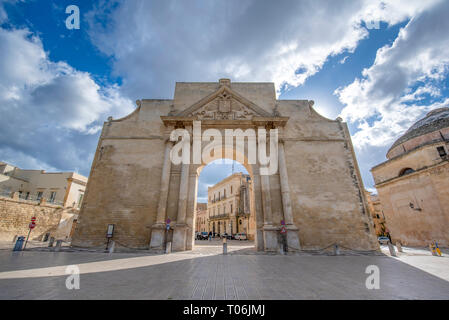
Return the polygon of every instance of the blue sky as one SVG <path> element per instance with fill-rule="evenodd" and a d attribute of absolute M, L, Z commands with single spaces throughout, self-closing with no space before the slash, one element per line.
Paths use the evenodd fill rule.
<path fill-rule="evenodd" d="M 0 0 L 0 160 L 26 168 L 73 171 L 88 175 L 102 123 L 108 116 L 121 117 L 135 109 L 134 101 L 143 98 L 172 98 L 175 81 L 216 81 L 224 76 L 236 81 L 269 81 L 275 83 L 280 99 L 313 99 L 318 112 L 329 118 L 341 117 L 348 123 L 365 186 L 372 190 L 373 182 L 369 169 L 384 160 L 389 146 L 412 124 L 432 109 L 448 105 L 449 25 L 449 2 L 440 0 L 326 1 L 291 0 L 273 1 L 242 0 L 214 1 L 195 0 L 187 1 L 94 1 Z M 203 198 L 208 184 L 230 173 L 230 166 L 221 171 L 214 165 L 201 175 L 200 194 Z M 67 30 L 65 7 L 75 4 L 79 7 L 81 15 L 80 30 Z M 379 23 L 379 28 L 369 28 L 371 20 Z"/>

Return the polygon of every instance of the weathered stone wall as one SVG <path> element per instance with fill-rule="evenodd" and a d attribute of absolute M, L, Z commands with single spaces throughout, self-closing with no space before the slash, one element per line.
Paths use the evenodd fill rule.
<path fill-rule="evenodd" d="M 280 133 L 285 147 L 286 163 L 294 225 L 298 226 L 302 248 L 319 248 L 338 243 L 349 248 L 364 250 L 378 249 L 371 220 L 366 208 L 363 187 L 348 131 L 344 123 L 323 118 L 314 111 L 307 100 L 284 101 L 275 99 L 274 84 L 232 83 L 231 89 L 258 106 L 253 111 L 270 120 L 276 110 L 281 116 L 289 117 L 286 127 Z M 177 123 L 166 127 L 160 117 L 179 113 L 220 88 L 217 83 L 177 83 L 174 100 L 142 100 L 139 108 L 126 118 L 105 122 L 93 163 L 79 220 L 72 244 L 82 246 L 93 246 L 105 244 L 107 224 L 116 224 L 114 240 L 126 246 L 148 248 L 152 233 L 157 234 L 159 226 L 155 226 L 161 189 L 161 180 L 166 140 L 171 130 L 183 123 L 183 116 L 177 116 Z M 255 213 L 257 229 L 257 248 L 277 250 L 275 238 L 284 217 L 283 198 L 279 172 L 262 180 L 256 165 L 246 166 L 254 182 Z M 175 230 L 173 241 L 178 244 L 179 250 L 192 249 L 197 185 L 197 170 L 201 165 L 190 165 L 187 183 L 187 212 L 182 221 L 177 221 L 179 214 L 181 170 L 181 165 L 171 165 L 165 216 L 171 219 Z M 242 121 L 225 120 L 217 124 L 209 120 L 209 125 L 222 131 L 226 126 L 257 129 L 257 125 L 250 120 Z M 262 204 L 270 198 L 269 209 Z M 262 196 L 262 181 L 265 191 Z M 161 237 L 155 237 L 159 244 Z"/>
<path fill-rule="evenodd" d="M 115 224 L 114 239 L 119 243 L 132 247 L 147 247 L 150 239 L 151 227 L 155 221 L 160 190 L 160 179 L 163 162 L 164 148 L 163 134 L 165 129 L 160 120 L 160 115 L 166 115 L 169 111 L 170 104 L 163 100 L 156 100 L 152 101 L 142 100 L 142 107 L 123 119 L 115 120 L 105 123 L 104 127 L 93 162 L 91 171 L 77 226 L 72 244 L 76 246 L 99 246 L 107 242 L 106 233 L 108 224 Z M 177 204 L 176 200 L 169 205 Z"/>
<path fill-rule="evenodd" d="M 405 245 L 418 246 L 427 246 L 432 240 L 436 240 L 442 246 L 449 246 L 449 163 L 440 159 L 437 164 L 427 162 L 428 166 L 416 167 L 420 162 L 419 158 L 426 159 L 429 152 L 434 152 L 435 146 L 427 146 L 406 157 L 401 157 L 379 167 L 372 168 L 373 175 L 378 183 L 376 186 L 386 219 L 386 225 L 390 232 L 393 242 L 400 241 Z M 389 173 L 397 172 L 404 167 L 411 167 L 418 170 L 414 173 L 388 180 Z M 387 182 L 381 183 L 381 178 L 385 178 Z M 433 159 L 438 159 L 436 154 Z"/>
<path fill-rule="evenodd" d="M 307 101 L 282 101 L 279 105 L 279 110 L 282 115 L 290 117 L 283 134 L 293 214 L 295 223 L 298 229 L 302 248 L 323 248 L 336 243 L 351 249 L 374 250 L 378 248 L 371 217 L 367 211 L 367 206 L 363 191 L 363 187 L 346 124 L 324 118 L 317 114 Z"/>
<path fill-rule="evenodd" d="M 15 199 L 4 197 L 0 197 L 0 241 L 12 241 L 16 235 L 26 237 L 29 231 L 28 227 L 32 217 L 36 217 L 36 226 L 31 232 L 30 239 L 35 240 L 41 240 L 46 233 L 50 233 L 52 237 L 55 236 L 63 211 L 63 207 L 59 206 L 47 204 L 39 204 L 23 200 Z"/>

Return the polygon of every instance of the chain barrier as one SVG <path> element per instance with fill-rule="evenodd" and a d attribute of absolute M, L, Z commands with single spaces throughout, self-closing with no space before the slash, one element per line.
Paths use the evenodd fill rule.
<path fill-rule="evenodd" d="M 362 254 L 369 254 L 377 252 L 377 250 L 358 250 L 350 248 L 340 245 L 336 243 L 332 243 L 332 244 L 326 247 L 320 249 L 306 250 L 299 250 L 302 252 L 319 253 L 331 247 L 333 247 L 336 245 L 340 248 L 345 249 L 352 252 Z"/>

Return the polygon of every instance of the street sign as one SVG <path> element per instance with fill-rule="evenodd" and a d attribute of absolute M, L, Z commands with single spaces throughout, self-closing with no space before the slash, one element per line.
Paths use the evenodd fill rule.
<path fill-rule="evenodd" d="M 36 217 L 32 217 L 31 220 L 32 222 L 36 221 Z"/>
<path fill-rule="evenodd" d="M 281 220 L 281 225 L 285 225 L 285 221 L 283 220 Z"/>
<path fill-rule="evenodd" d="M 37 225 L 33 222 L 32 221 L 29 225 L 29 228 L 32 229 Z"/>
<path fill-rule="evenodd" d="M 280 232 L 284 234 L 285 233 L 288 231 L 286 230 L 285 226 L 282 226 L 281 231 Z"/>
<path fill-rule="evenodd" d="M 113 237 L 114 229 L 115 225 L 113 224 L 108 224 L 107 233 L 106 237 L 108 238 L 112 238 Z"/>
<path fill-rule="evenodd" d="M 170 224 L 171 221 L 168 217 L 166 220 L 166 224 Z"/>

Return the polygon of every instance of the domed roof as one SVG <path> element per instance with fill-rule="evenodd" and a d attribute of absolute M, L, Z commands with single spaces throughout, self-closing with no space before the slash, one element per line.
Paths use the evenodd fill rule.
<path fill-rule="evenodd" d="M 387 154 L 393 149 L 398 146 L 405 142 L 417 137 L 424 135 L 431 132 L 437 131 L 441 129 L 449 127 L 449 107 L 444 107 L 430 111 L 426 116 L 415 123 L 397 140 L 393 144 L 389 150 Z"/>

